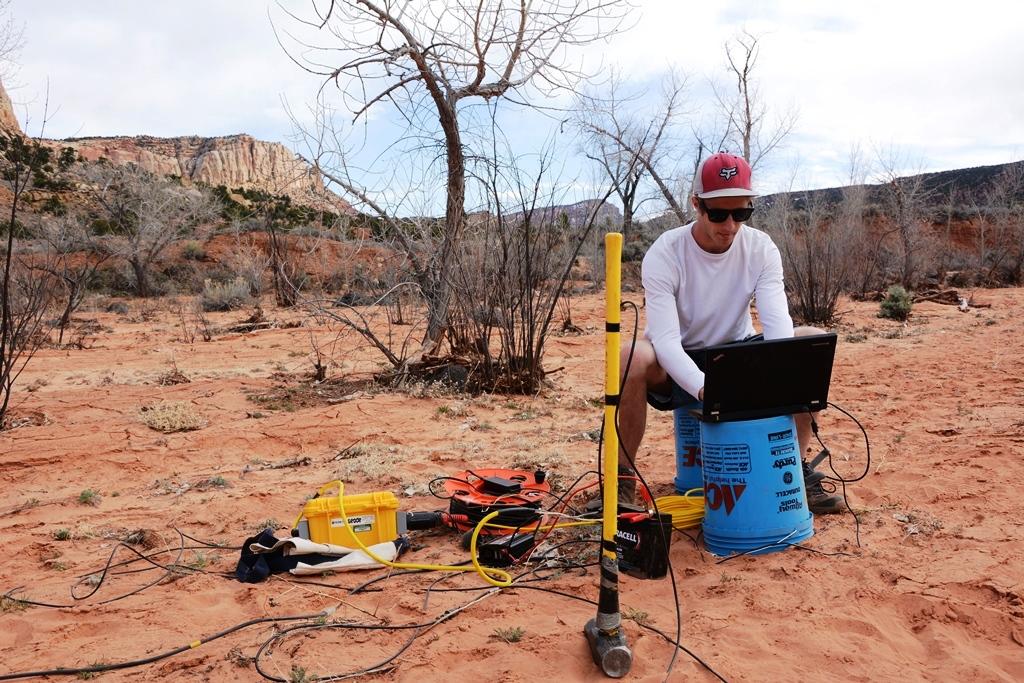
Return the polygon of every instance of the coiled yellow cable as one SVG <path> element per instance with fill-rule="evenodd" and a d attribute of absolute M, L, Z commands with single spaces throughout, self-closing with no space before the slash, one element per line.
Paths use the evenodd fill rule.
<path fill-rule="evenodd" d="M 477 558 L 476 547 L 479 534 L 484 526 L 489 526 L 506 529 L 513 528 L 508 526 L 487 523 L 502 511 L 498 510 L 488 514 L 477 523 L 471 536 L 470 549 L 472 565 L 443 565 L 397 562 L 386 560 L 372 551 L 353 533 L 352 538 L 363 552 L 381 565 L 394 568 L 459 572 L 474 571 L 488 584 L 499 587 L 506 587 L 512 584 L 513 579 L 511 574 L 501 569 L 481 565 Z M 679 529 L 693 528 L 701 524 L 704 516 L 704 502 L 703 489 L 697 488 L 686 491 L 685 495 L 666 496 L 656 499 L 657 508 L 661 514 L 671 514 L 673 528 Z M 598 524 L 602 520 L 582 520 L 546 525 L 538 525 L 537 530 L 592 525 Z M 344 503 L 344 484 L 340 481 L 334 481 L 338 486 L 339 513 L 342 519 L 347 519 Z"/>
<path fill-rule="evenodd" d="M 499 526 L 497 525 L 487 525 L 488 521 L 503 511 L 499 510 L 486 515 L 475 527 L 471 539 L 471 551 L 472 566 L 458 565 L 443 565 L 395 562 L 387 560 L 379 556 L 367 547 L 357 535 L 353 533 L 352 538 L 363 552 L 376 562 L 384 566 L 402 569 L 413 569 L 433 571 L 466 572 L 477 572 L 485 582 L 497 587 L 506 587 L 512 584 L 513 578 L 510 573 L 498 568 L 487 567 L 480 564 L 476 555 L 476 545 L 478 536 L 483 526 Z M 339 510 L 341 518 L 347 520 L 343 498 L 344 484 L 340 481 L 335 481 L 339 488 Z M 556 528 L 594 524 L 600 521 L 593 522 L 589 521 L 571 522 L 551 525 Z"/>
<path fill-rule="evenodd" d="M 670 514 L 672 518 L 672 526 L 676 529 L 687 529 L 696 527 L 700 525 L 704 516 L 704 500 L 703 489 L 699 488 L 689 489 L 684 495 L 665 496 L 656 499 L 657 508 L 661 514 Z"/>
<path fill-rule="evenodd" d="M 511 585 L 513 578 L 508 572 L 497 568 L 484 567 L 479 564 L 474 557 L 473 566 L 463 566 L 426 564 L 395 562 L 384 559 L 368 548 L 357 535 L 353 533 L 352 538 L 363 552 L 376 562 L 384 566 L 402 569 L 413 569 L 433 571 L 444 571 L 459 572 L 476 571 L 490 584 L 503 587 Z M 337 481 L 339 488 L 339 509 L 341 518 L 347 520 L 343 499 L 344 483 Z M 479 530 L 492 515 L 480 521 L 475 531 Z"/>

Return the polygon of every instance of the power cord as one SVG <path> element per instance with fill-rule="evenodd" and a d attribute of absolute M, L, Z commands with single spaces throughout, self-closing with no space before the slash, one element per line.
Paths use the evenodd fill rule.
<path fill-rule="evenodd" d="M 205 644 L 254 625 L 271 622 L 294 621 L 309 621 L 328 617 L 335 611 L 331 608 L 314 614 L 257 618 L 240 623 L 208 636 L 202 637 L 188 644 L 145 658 L 110 664 L 100 664 L 84 667 L 19 672 L 0 675 L 0 681 L 49 676 L 66 676 L 71 675 L 83 677 L 89 674 L 132 668 L 147 665 L 199 647 Z"/>
<path fill-rule="evenodd" d="M 221 574 L 179 563 L 185 550 L 206 549 L 237 549 L 229 546 L 199 540 L 175 528 L 174 530 L 179 536 L 179 545 L 175 548 L 168 548 L 144 554 L 127 543 L 120 542 L 112 549 L 106 561 L 101 569 L 80 575 L 77 582 L 71 587 L 71 596 L 75 602 L 68 604 L 51 603 L 24 597 L 15 597 L 14 594 L 22 590 L 25 586 L 17 586 L 4 593 L 2 597 L 13 602 L 32 606 L 67 609 L 77 607 L 80 602 L 96 594 L 107 581 L 109 576 L 139 573 L 156 569 L 163 569 L 164 573 L 157 579 L 126 593 L 99 601 L 93 604 L 108 604 L 140 593 L 172 576 L 194 573 Z M 174 561 L 168 564 L 159 563 L 154 558 L 173 551 L 178 551 Z M 111 571 L 116 568 L 128 566 L 138 562 L 144 562 L 153 566 L 120 572 Z M 114 563 L 115 556 L 123 548 L 137 557 Z M 80 596 L 75 590 L 84 583 L 91 586 L 91 590 Z M 185 545 L 185 538 L 201 544 L 196 546 Z"/>
<path fill-rule="evenodd" d="M 667 642 L 675 646 L 675 650 L 684 652 L 718 679 L 724 683 L 728 683 L 726 679 L 721 676 L 708 664 L 695 653 L 680 642 L 678 638 L 674 639 L 667 633 L 649 624 L 634 622 L 640 627 L 661 636 Z M 514 586 L 518 590 L 533 590 L 555 595 L 586 603 L 594 606 L 598 605 L 597 601 L 578 595 L 540 586 L 524 585 L 518 583 Z M 462 589 L 443 589 L 447 591 L 472 590 L 483 590 L 482 586 Z"/>
<path fill-rule="evenodd" d="M 671 515 L 673 529 L 679 531 L 696 527 L 700 525 L 704 516 L 704 506 L 703 489 L 696 488 L 688 491 L 683 495 L 677 495 L 665 496 L 655 499 L 655 505 L 665 514 Z"/>
<path fill-rule="evenodd" d="M 421 636 L 438 625 L 450 619 L 481 601 L 501 592 L 501 588 L 488 588 L 486 593 L 456 608 L 447 610 L 430 622 L 414 624 L 363 624 L 348 622 L 321 624 L 303 624 L 283 629 L 262 643 L 254 656 L 254 663 L 257 672 L 265 679 L 281 683 L 289 683 L 291 679 L 275 676 L 265 671 L 261 665 L 261 659 L 267 654 L 272 653 L 273 646 L 293 634 L 314 630 L 330 629 L 387 630 L 416 630 L 398 650 L 388 657 L 368 667 L 350 672 L 323 674 L 317 674 L 316 680 L 321 681 L 343 680 L 386 671 L 392 669 L 391 663 L 409 648 Z"/>
<path fill-rule="evenodd" d="M 858 548 L 862 547 L 860 537 L 860 529 L 861 525 L 860 518 L 849 503 L 846 485 L 857 482 L 865 478 L 870 471 L 871 459 L 870 441 L 866 430 L 859 420 L 849 412 L 829 400 L 827 405 L 836 409 L 852 420 L 860 430 L 864 438 L 866 457 L 864 471 L 854 478 L 845 478 L 840 475 L 833 465 L 831 452 L 825 445 L 819 435 L 819 429 L 812 412 L 810 414 L 812 432 L 822 449 L 822 453 L 818 457 L 827 457 L 829 467 L 833 476 L 825 475 L 826 479 L 840 483 L 844 504 L 855 520 L 855 538 Z"/>
<path fill-rule="evenodd" d="M 439 624 L 450 619 L 483 600 L 500 592 L 500 589 L 485 586 L 438 588 L 433 586 L 454 577 L 447 574 L 425 589 L 424 604 L 426 606 L 430 592 L 468 592 L 487 591 L 484 595 L 444 612 L 429 622 L 405 624 L 366 624 L 354 622 L 303 624 L 281 630 L 262 643 L 253 659 L 256 669 L 265 679 L 281 683 L 285 683 L 289 680 L 269 673 L 265 670 L 264 660 L 278 644 L 292 635 L 326 629 L 365 630 L 411 630 L 415 631 L 398 650 L 383 660 L 362 669 L 339 673 L 317 674 L 317 680 L 325 681 L 344 680 L 388 671 L 394 668 L 392 662 L 404 652 L 420 637 Z M 528 585 L 551 578 L 539 576 L 545 565 L 540 565 L 518 575 L 513 579 L 512 588 L 519 590 L 534 590 L 575 600 L 596 606 L 597 602 L 579 595 L 541 586 Z M 637 622 L 638 626 L 654 633 L 675 646 L 676 651 L 682 650 L 724 683 L 726 679 L 721 676 L 697 655 L 668 634 L 653 626 Z M 395 572 L 376 577 L 365 585 L 399 575 L 420 572 Z M 577 539 L 564 543 L 599 542 Z"/>
<path fill-rule="evenodd" d="M 389 670 L 391 662 L 407 650 L 418 637 L 476 603 L 498 592 L 504 587 L 539 590 L 580 600 L 596 605 L 596 602 L 575 595 L 541 587 L 521 585 L 519 580 L 523 575 L 511 581 L 507 573 L 493 568 L 480 567 L 473 554 L 472 567 L 460 566 L 438 566 L 383 562 L 392 568 L 407 568 L 412 571 L 388 572 L 382 576 L 363 583 L 349 591 L 353 594 L 365 590 L 374 582 L 405 573 L 416 573 L 436 569 L 451 571 L 476 570 L 484 579 L 497 586 L 493 588 L 453 589 L 446 590 L 488 590 L 486 594 L 467 603 L 460 607 L 447 611 L 431 622 L 398 626 L 372 625 L 350 623 L 328 624 L 303 624 L 282 630 L 263 643 L 254 658 L 257 670 L 267 680 L 280 681 L 288 680 L 268 674 L 260 668 L 260 658 L 289 633 L 325 628 L 402 629 L 417 629 L 416 633 L 392 656 L 368 668 L 352 672 L 322 676 L 319 680 L 339 680 Z M 77 668 L 7 674 L 0 676 L 0 680 L 53 675 L 76 675 L 143 666 L 197 647 L 203 644 L 256 624 L 277 621 L 321 620 L 334 611 L 330 610 L 316 614 L 280 617 L 268 617 L 247 621 L 173 650 L 146 658 L 119 663 Z M 103 604 L 133 595 L 165 579 L 168 574 L 179 573 L 181 569 L 193 570 L 177 564 L 186 548 L 185 538 L 203 543 L 202 547 L 227 548 L 219 545 L 206 544 L 176 530 L 181 540 L 175 562 L 169 565 L 161 564 L 151 558 L 170 550 L 161 551 L 148 556 L 125 544 L 121 544 L 113 550 L 102 570 L 93 590 L 81 597 L 72 594 L 76 600 L 85 599 L 96 593 L 113 567 L 122 566 L 140 561 L 149 562 L 155 568 L 162 568 L 168 573 L 156 581 L 126 594 L 102 601 Z M 676 646 L 666 672 L 666 678 L 670 675 L 679 651 L 682 650 L 722 681 L 726 680 L 700 658 L 681 643 L 681 607 L 675 577 L 668 551 L 668 540 L 661 526 L 657 524 L 669 563 L 669 573 L 672 584 L 676 615 L 676 635 L 674 640 L 667 634 L 649 625 L 637 624 L 657 634 Z M 623 378 L 623 385 L 628 377 L 636 342 L 639 319 L 639 309 L 631 302 L 623 303 L 633 309 L 635 321 L 631 343 Z M 576 487 L 583 478 L 593 472 L 586 472 L 578 478 L 562 497 L 557 499 L 555 505 L 561 505 L 564 510 L 572 496 L 580 492 Z M 116 552 L 121 545 L 136 554 L 137 558 L 114 564 L 113 559 Z M 656 516 L 661 514 L 647 482 L 633 464 L 637 477 L 654 506 Z M 50 607 L 69 607 L 74 605 L 56 605 L 9 597 L 17 588 L 3 596 L 15 601 Z M 475 546 L 476 537 L 482 528 L 497 513 L 493 513 L 479 522 L 475 528 L 471 545 Z M 615 406 L 614 427 L 621 443 L 618 420 L 619 406 Z M 598 441 L 599 455 L 603 444 L 603 421 L 602 417 L 602 431 Z M 556 546 L 585 542 L 578 538 Z M 586 570 L 587 565 L 571 562 L 570 567 L 574 566 Z M 542 567 L 536 567 L 526 574 L 537 572 Z M 535 535 L 540 528 L 539 523 L 534 530 Z M 600 483 L 600 457 L 598 471 Z M 434 483 L 443 478 L 438 478 L 429 483 Z M 359 543 L 363 550 L 367 550 L 363 544 Z"/>
<path fill-rule="evenodd" d="M 853 554 L 840 551 L 834 551 L 830 552 L 820 550 L 785 540 L 780 540 L 762 546 L 733 554 L 716 561 L 715 564 L 722 564 L 726 562 L 745 555 L 752 555 L 764 550 L 780 546 L 786 546 L 825 556 L 835 556 L 856 557 Z M 795 532 L 792 532 L 784 538 L 787 538 Z"/>

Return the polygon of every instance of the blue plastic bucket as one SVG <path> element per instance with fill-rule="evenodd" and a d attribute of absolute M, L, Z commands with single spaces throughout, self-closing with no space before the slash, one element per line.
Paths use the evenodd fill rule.
<path fill-rule="evenodd" d="M 792 415 L 755 420 L 718 423 L 701 422 L 702 457 L 704 476 L 705 508 L 703 534 L 706 548 L 717 556 L 740 552 L 758 554 L 782 550 L 813 535 L 813 518 L 807 506 L 799 448 Z"/>
<path fill-rule="evenodd" d="M 701 403 L 697 403 L 674 410 L 674 423 L 675 445 L 677 474 L 674 480 L 674 485 L 677 492 L 683 494 L 694 488 L 702 488 L 704 484 L 701 462 L 701 440 L 700 421 L 690 414 L 688 410 L 701 407 Z"/>

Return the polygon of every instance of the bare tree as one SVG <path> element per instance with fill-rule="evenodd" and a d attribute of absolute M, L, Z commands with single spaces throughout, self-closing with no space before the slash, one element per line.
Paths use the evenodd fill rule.
<path fill-rule="evenodd" d="M 934 201 L 934 193 L 928 188 L 923 174 L 903 175 L 898 152 L 891 150 L 887 153 L 879 151 L 880 179 L 883 186 L 883 199 L 886 216 L 891 226 L 881 234 L 879 241 L 884 243 L 888 238 L 895 237 L 900 262 L 896 276 L 901 284 L 909 291 L 917 287 L 925 265 L 932 262 L 933 239 L 929 231 L 928 219 L 930 208 Z"/>
<path fill-rule="evenodd" d="M 232 248 L 226 257 L 226 263 L 233 273 L 242 278 L 247 282 L 250 294 L 258 300 L 264 291 L 264 276 L 270 265 L 270 259 L 265 250 L 257 238 L 258 233 L 254 234 L 247 221 L 235 220 L 229 225 L 229 231 L 233 239 Z"/>
<path fill-rule="evenodd" d="M 9 14 L 10 0 L 0 0 L 0 82 L 8 81 L 15 69 L 15 62 L 24 43 L 24 31 L 22 26 L 17 23 L 12 14 Z M 2 85 L 0 85 L 0 92 L 2 92 Z"/>
<path fill-rule="evenodd" d="M 1016 163 L 1003 170 L 985 194 L 985 214 L 979 219 L 980 262 L 984 269 L 983 282 L 997 282 L 1004 279 L 1016 284 L 1021 284 L 1024 267 L 1024 163 Z M 984 235 L 988 231 L 988 248 Z M 1002 270 L 1005 278 L 999 277 Z"/>
<path fill-rule="evenodd" d="M 345 104 L 357 120 L 379 105 L 392 104 L 416 133 L 437 143 L 444 153 L 445 198 L 444 228 L 438 242 L 413 268 L 428 306 L 428 322 L 424 338 L 425 353 L 437 347 L 447 327 L 450 298 L 449 275 L 456 247 L 465 227 L 466 175 L 466 145 L 462 123 L 468 101 L 489 102 L 501 99 L 528 100 L 533 92 L 571 88 L 582 75 L 568 60 L 569 50 L 603 38 L 616 31 L 626 6 L 621 0 L 547 0 L 512 3 L 489 0 L 479 2 L 411 3 L 398 0 L 333 0 L 328 3 L 312 3 L 316 19 L 301 24 L 318 31 L 333 43 L 319 48 L 307 43 L 294 50 L 297 62 L 339 87 Z M 360 201 L 370 196 L 343 173 L 331 172 L 318 158 L 318 167 Z"/>
<path fill-rule="evenodd" d="M 779 196 L 768 210 L 765 219 L 765 227 L 773 236 L 780 249 L 787 275 L 786 281 L 791 307 L 796 318 L 807 324 L 828 324 L 834 321 L 839 296 L 846 288 L 850 262 L 848 251 L 851 234 L 862 227 L 857 220 L 858 216 L 846 206 L 828 206 L 819 194 L 809 193 Z"/>
<path fill-rule="evenodd" d="M 475 391 L 534 392 L 546 375 L 542 362 L 552 319 L 581 245 L 588 240 L 600 210 L 613 190 L 609 188 L 601 198 L 587 202 L 588 214 L 582 224 L 569 222 L 567 216 L 549 208 L 561 198 L 562 190 L 548 185 L 546 178 L 553 160 L 550 148 L 540 155 L 537 171 L 525 171 L 509 145 L 499 154 L 497 141 L 504 137 L 496 126 L 490 156 L 475 155 L 469 183 L 483 188 L 484 205 L 469 214 L 462 239 L 456 244 L 449 278 L 452 296 L 447 334 L 450 355 L 426 358 L 412 352 L 407 343 L 420 322 L 412 320 L 404 332 L 398 332 L 397 312 L 388 307 L 386 326 L 381 322 L 382 305 L 399 298 L 401 290 L 417 286 L 411 264 L 402 248 L 392 266 L 376 273 L 369 288 L 390 287 L 361 307 L 347 297 L 319 307 L 315 315 L 333 320 L 361 334 L 393 367 L 378 377 L 397 384 L 415 378 L 443 381 Z M 388 235 L 419 236 L 422 244 L 443 227 L 442 222 L 431 218 L 396 219 L 379 210 L 381 227 Z M 403 273 L 409 273 L 408 280 L 398 281 Z"/>
<path fill-rule="evenodd" d="M 39 229 L 39 234 L 48 247 L 49 257 L 35 268 L 57 279 L 63 289 L 63 303 L 56 323 L 58 344 L 63 344 L 64 335 L 74 313 L 82 303 L 90 283 L 103 263 L 111 256 L 101 249 L 96 238 L 89 230 L 83 217 L 72 213 L 43 221 Z"/>
<path fill-rule="evenodd" d="M 598 155 L 589 155 L 603 166 L 621 198 L 630 192 L 634 202 L 636 189 L 644 173 L 648 174 L 660 194 L 681 223 L 689 222 L 688 204 L 676 190 L 680 184 L 674 179 L 678 157 L 671 145 L 671 130 L 681 116 L 688 78 L 681 72 L 672 69 L 663 81 L 663 94 L 655 115 L 645 120 L 623 110 L 617 80 L 612 80 L 608 94 L 600 97 L 593 95 L 581 95 L 576 120 L 589 143 L 598 150 Z M 637 179 L 631 183 L 631 176 Z"/>
<path fill-rule="evenodd" d="M 519 159 L 509 150 L 499 155 L 496 149 L 486 174 L 476 176 L 486 187 L 488 201 L 479 221 L 467 229 L 467 237 L 459 245 L 453 286 L 461 295 L 455 299 L 452 328 L 455 351 L 463 350 L 478 360 L 469 381 L 471 388 L 528 393 L 538 390 L 545 375 L 542 361 L 553 318 L 573 264 L 594 229 L 599 211 L 614 189 L 610 185 L 602 197 L 592 202 L 582 226 L 572 225 L 564 212 L 556 214 L 547 208 L 559 204 L 557 190 L 544 190 L 544 179 L 549 172 L 553 151 L 542 152 L 536 173 L 532 175 L 523 170 Z M 496 337 L 498 354 L 491 354 L 492 339 Z"/>
<path fill-rule="evenodd" d="M 781 115 L 774 121 L 769 121 L 767 104 L 759 89 L 755 73 L 760 53 L 760 37 L 744 30 L 724 46 L 729 72 L 735 84 L 735 91 L 729 94 L 715 90 L 717 99 L 728 125 L 727 139 L 732 140 L 754 169 L 770 153 L 781 144 L 794 128 L 797 118 L 796 112 L 791 110 Z M 712 153 L 719 151 L 713 148 Z"/>
<path fill-rule="evenodd" d="M 15 382 L 24 368 L 44 341 L 46 328 L 45 315 L 49 309 L 55 287 L 52 278 L 31 272 L 28 261 L 16 256 L 26 229 L 18 219 L 26 193 L 34 188 L 52 182 L 55 170 L 52 150 L 40 142 L 47 122 L 48 97 L 44 104 L 39 137 L 32 139 L 23 136 L 17 128 L 10 131 L 0 130 L 0 180 L 10 195 L 10 209 L 5 222 L 6 233 L 3 237 L 2 270 L 0 274 L 0 430 L 4 427 Z M 23 31 L 8 14 L 9 0 L 0 0 L 0 74 L 0 82 L 10 75 L 15 57 L 22 44 Z M 7 100 L 6 92 L 0 84 L 0 98 Z"/>
<path fill-rule="evenodd" d="M 184 237 L 194 235 L 217 216 L 217 203 L 208 193 L 197 188 L 186 188 L 171 180 L 158 177 L 133 164 L 119 165 L 99 163 L 84 166 L 81 173 L 89 194 L 94 200 L 103 218 L 99 230 L 104 233 L 101 243 L 113 255 L 124 260 L 132 269 L 137 294 L 144 297 L 152 295 L 150 272 L 153 265 L 170 244 Z"/>
<path fill-rule="evenodd" d="M 637 198 L 646 171 L 633 155 L 625 154 L 620 150 L 611 148 L 608 140 L 599 138 L 596 142 L 594 153 L 586 153 L 587 157 L 599 165 L 611 183 L 622 206 L 623 217 L 619 230 L 623 235 L 624 242 L 629 242 L 633 235 L 634 214 L 643 200 Z"/>
<path fill-rule="evenodd" d="M 298 303 L 306 278 L 301 263 L 300 250 L 294 239 L 289 239 L 285 233 L 292 227 L 288 220 L 288 210 L 291 201 L 285 196 L 261 193 L 254 203 L 253 211 L 255 220 L 266 234 L 268 241 L 267 252 L 273 290 L 276 304 L 281 307 L 292 307 Z"/>
<path fill-rule="evenodd" d="M 955 256 L 959 250 L 954 239 L 953 226 L 954 219 L 959 209 L 957 187 L 951 186 L 943 194 L 945 201 L 941 206 L 941 210 L 944 214 L 944 221 L 942 246 L 938 255 L 937 272 L 940 281 L 945 281 L 953 267 Z"/>
<path fill-rule="evenodd" d="M 657 168 L 665 150 L 662 144 L 665 131 L 675 112 L 674 102 L 667 102 L 668 118 L 646 122 L 628 108 L 638 97 L 624 94 L 625 85 L 620 74 L 613 71 L 600 94 L 582 93 L 578 96 L 578 105 L 574 114 L 574 121 L 583 134 L 581 145 L 585 156 L 596 164 L 611 183 L 622 206 L 623 216 L 621 226 L 624 242 L 628 243 L 632 235 L 635 214 L 640 205 L 649 198 L 639 194 L 644 178 L 650 174 L 648 167 Z M 645 156 L 646 165 L 640 159 Z"/>
<path fill-rule="evenodd" d="M 11 205 L 6 221 L 0 278 L 0 429 L 8 409 L 14 385 L 21 372 L 44 341 L 45 320 L 56 286 L 50 277 L 33 273 L 30 262 L 17 257 L 20 237 L 24 237 L 25 228 L 18 220 L 24 197 L 37 183 L 45 183 L 53 172 L 52 150 L 41 144 L 40 138 L 30 139 L 14 133 L 8 135 L 0 134 L 0 177 L 11 196 Z"/>
<path fill-rule="evenodd" d="M 696 148 L 694 154 L 680 153 L 671 131 L 683 114 L 683 102 L 688 80 L 681 72 L 671 71 L 665 79 L 663 97 L 656 116 L 644 123 L 623 113 L 613 79 L 611 92 L 603 98 L 590 97 L 582 98 L 579 117 L 581 127 L 589 134 L 591 145 L 599 151 L 598 158 L 618 162 L 593 141 L 603 139 L 612 141 L 626 162 L 634 160 L 639 169 L 647 173 L 679 222 L 685 223 L 691 220 L 689 204 L 686 200 L 697 167 L 704 156 L 729 148 L 740 149 L 753 168 L 778 147 L 794 128 L 797 117 L 795 111 L 789 111 L 770 121 L 768 105 L 760 92 L 755 74 L 760 51 L 760 37 L 744 31 L 725 46 L 729 74 L 736 86 L 731 92 L 719 87 L 714 88 L 720 114 L 709 128 L 690 125 Z M 609 173 L 620 178 L 628 178 L 622 169 L 630 166 L 620 162 L 606 164 Z M 679 159 L 690 160 L 686 171 L 680 168 Z"/>
<path fill-rule="evenodd" d="M 863 148 L 855 143 L 850 150 L 844 187 L 841 191 L 841 200 L 835 211 L 835 221 L 840 224 L 846 242 L 844 247 L 847 265 L 847 291 L 862 297 L 880 288 L 882 284 L 882 275 L 887 263 L 888 252 L 876 229 L 877 211 L 868 204 L 872 194 L 866 182 L 871 170 Z"/>

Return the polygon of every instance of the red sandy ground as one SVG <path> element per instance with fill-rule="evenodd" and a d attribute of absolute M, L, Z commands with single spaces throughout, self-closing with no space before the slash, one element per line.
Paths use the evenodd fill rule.
<path fill-rule="evenodd" d="M 365 392 L 348 401 L 272 408 L 249 399 L 279 386 L 281 372 L 300 376 L 310 370 L 311 327 L 222 335 L 209 342 L 184 343 L 176 315 L 166 311 L 140 322 L 138 301 L 129 316 L 85 311 L 106 327 L 87 350 L 43 350 L 20 378 L 16 415 L 45 417 L 45 423 L 0 432 L 0 543 L 0 593 L 23 585 L 22 597 L 67 605 L 76 578 L 99 570 L 126 530 L 152 529 L 158 549 L 179 546 L 175 527 L 196 538 L 237 545 L 270 517 L 280 521 L 282 537 L 307 494 L 340 475 L 351 491 L 394 490 L 406 510 L 441 508 L 423 489 L 429 477 L 470 467 L 542 464 L 565 483 L 593 466 L 595 447 L 581 435 L 599 426 L 602 388 L 602 301 L 596 296 L 574 300 L 574 320 L 586 332 L 552 339 L 545 366 L 557 369 L 550 388 L 535 397 L 430 397 Z M 851 502 L 860 515 L 860 546 L 849 514 L 819 519 L 807 546 L 836 556 L 796 550 L 720 563 L 677 533 L 670 553 L 682 608 L 682 642 L 728 680 L 1024 680 L 1022 443 L 1024 439 L 1023 289 L 979 292 L 977 302 L 992 305 L 964 312 L 938 303 L 919 303 L 907 325 L 876 318 L 878 304 L 845 302 L 831 398 L 861 419 L 872 440 L 870 475 L 849 489 Z M 395 575 L 357 596 L 333 586 L 354 586 L 374 573 L 322 577 L 322 585 L 299 585 L 284 577 L 249 586 L 216 574 L 234 571 L 236 551 L 186 550 L 179 561 L 206 567 L 107 604 L 99 604 L 157 580 L 160 571 L 111 575 L 95 594 L 70 608 L 27 608 L 6 601 L 0 614 L 0 673 L 130 660 L 170 649 L 255 617 L 311 613 L 337 606 L 331 620 L 399 624 L 429 621 L 483 593 L 426 591 L 441 575 Z M 586 602 L 521 588 L 491 595 L 418 638 L 379 680 L 578 681 L 601 680 L 581 632 L 596 609 Z M 296 665 L 311 676 L 360 670 L 396 652 L 411 631 L 312 630 L 282 642 L 263 660 L 266 671 L 287 680 Z M 103 674 L 103 680 L 261 680 L 247 658 L 275 629 L 264 623 L 145 667 Z M 621 578 L 623 613 L 674 634 L 675 614 L 670 581 Z M 624 624 L 635 659 L 628 680 L 663 681 L 674 648 L 629 619 Z M 864 468 L 864 443 L 856 427 L 834 409 L 822 416 L 822 437 L 835 454 L 836 468 L 850 476 Z M 670 419 L 653 419 L 639 461 L 660 495 L 674 474 Z M 160 400 L 187 401 L 208 423 L 198 431 L 164 434 L 146 427 L 139 409 Z M 427 533 L 405 559 L 415 562 L 464 562 L 451 533 Z M 595 600 L 597 579 L 595 569 L 552 573 L 539 585 Z M 346 337 L 339 345 L 335 375 L 367 370 L 373 354 Z M 682 651 L 668 677 L 672 680 L 714 680 Z M 482 586 L 477 575 L 450 575 L 434 588 Z M 192 381 L 167 387 L 157 383 L 173 364 Z M 495 629 L 523 628 L 519 642 L 500 641 Z M 272 469 L 261 466 L 307 456 L 309 465 Z M 357 441 L 368 454 L 348 459 L 335 457 Z M 85 488 L 102 494 L 97 506 L 78 502 Z M 210 316 L 219 325 L 244 317 L 235 313 Z M 220 475 L 227 486 L 200 485 Z"/>

